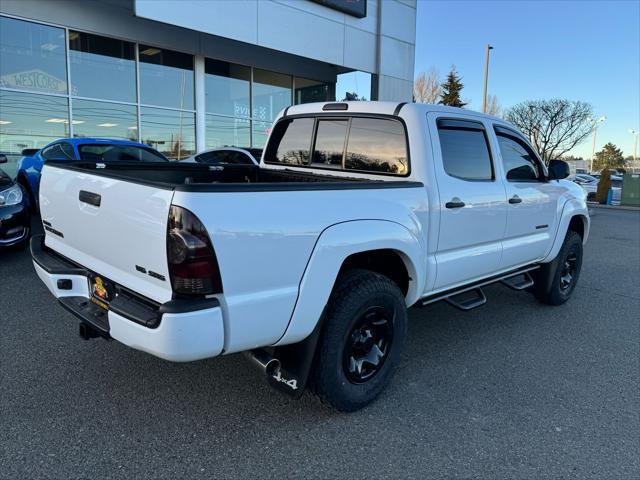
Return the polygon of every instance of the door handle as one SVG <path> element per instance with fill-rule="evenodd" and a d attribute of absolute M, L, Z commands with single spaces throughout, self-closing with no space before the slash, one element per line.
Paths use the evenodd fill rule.
<path fill-rule="evenodd" d="M 101 201 L 101 195 L 94 193 L 82 190 L 80 190 L 79 195 L 79 200 L 84 203 L 92 205 L 96 207 L 100 207 Z"/>
<path fill-rule="evenodd" d="M 454 197 L 453 199 L 445 204 L 446 209 L 454 209 L 461 208 L 465 206 L 465 203 L 461 201 L 458 197 Z"/>
<path fill-rule="evenodd" d="M 518 195 L 514 195 L 514 196 L 510 198 L 508 202 L 511 204 L 517 204 L 522 202 L 522 200 Z"/>

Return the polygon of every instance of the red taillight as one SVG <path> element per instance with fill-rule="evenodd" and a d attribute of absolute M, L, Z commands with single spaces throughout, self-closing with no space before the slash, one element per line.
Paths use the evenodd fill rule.
<path fill-rule="evenodd" d="M 179 206 L 170 206 L 167 236 L 167 257 L 172 288 L 175 293 L 190 295 L 204 295 L 222 292 L 222 284 L 218 265 L 214 250 L 205 227 L 193 213 Z"/>

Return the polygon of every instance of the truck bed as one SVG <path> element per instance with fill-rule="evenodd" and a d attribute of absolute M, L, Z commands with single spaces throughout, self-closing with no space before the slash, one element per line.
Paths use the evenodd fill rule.
<path fill-rule="evenodd" d="M 399 180 L 374 180 L 315 173 L 306 173 L 285 169 L 269 169 L 251 165 L 226 165 L 222 166 L 184 163 L 155 163 L 147 162 L 102 164 L 90 162 L 61 162 L 49 161 L 49 165 L 57 167 L 164 189 L 190 192 L 252 191 L 321 190 L 417 187 L 421 183 Z"/>

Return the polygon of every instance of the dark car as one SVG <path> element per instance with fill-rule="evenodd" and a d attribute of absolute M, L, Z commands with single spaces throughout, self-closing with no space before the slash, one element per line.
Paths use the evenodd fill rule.
<path fill-rule="evenodd" d="M 211 165 L 259 165 L 262 154 L 262 149 L 254 148 L 220 147 L 204 151 L 200 153 L 191 156 L 180 161 L 187 163 L 203 163 Z"/>
<path fill-rule="evenodd" d="M 30 230 L 30 220 L 28 198 L 21 186 L 8 175 L 0 168 L 0 248 L 17 245 L 22 246 L 26 245 L 29 238 Z M 0 154 L 0 164 L 7 163 L 6 155 Z"/>

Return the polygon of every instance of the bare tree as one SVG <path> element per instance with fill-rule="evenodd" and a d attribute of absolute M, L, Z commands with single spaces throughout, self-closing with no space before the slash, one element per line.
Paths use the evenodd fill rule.
<path fill-rule="evenodd" d="M 553 159 L 559 158 L 586 139 L 592 131 L 592 120 L 593 110 L 591 105 L 585 102 L 562 99 L 552 99 L 548 100 L 527 101 L 516 105 L 507 111 L 506 119 L 516 125 L 524 134 L 528 136 L 546 163 Z"/>
<path fill-rule="evenodd" d="M 441 89 L 437 71 L 433 67 L 428 70 L 430 71 L 420 73 L 414 82 L 413 93 L 414 101 L 418 103 L 426 103 L 437 104 L 440 98 Z"/>
<path fill-rule="evenodd" d="M 497 96 L 491 94 L 487 96 L 486 111 L 487 114 L 495 116 L 500 116 L 502 109 L 497 97 Z"/>

